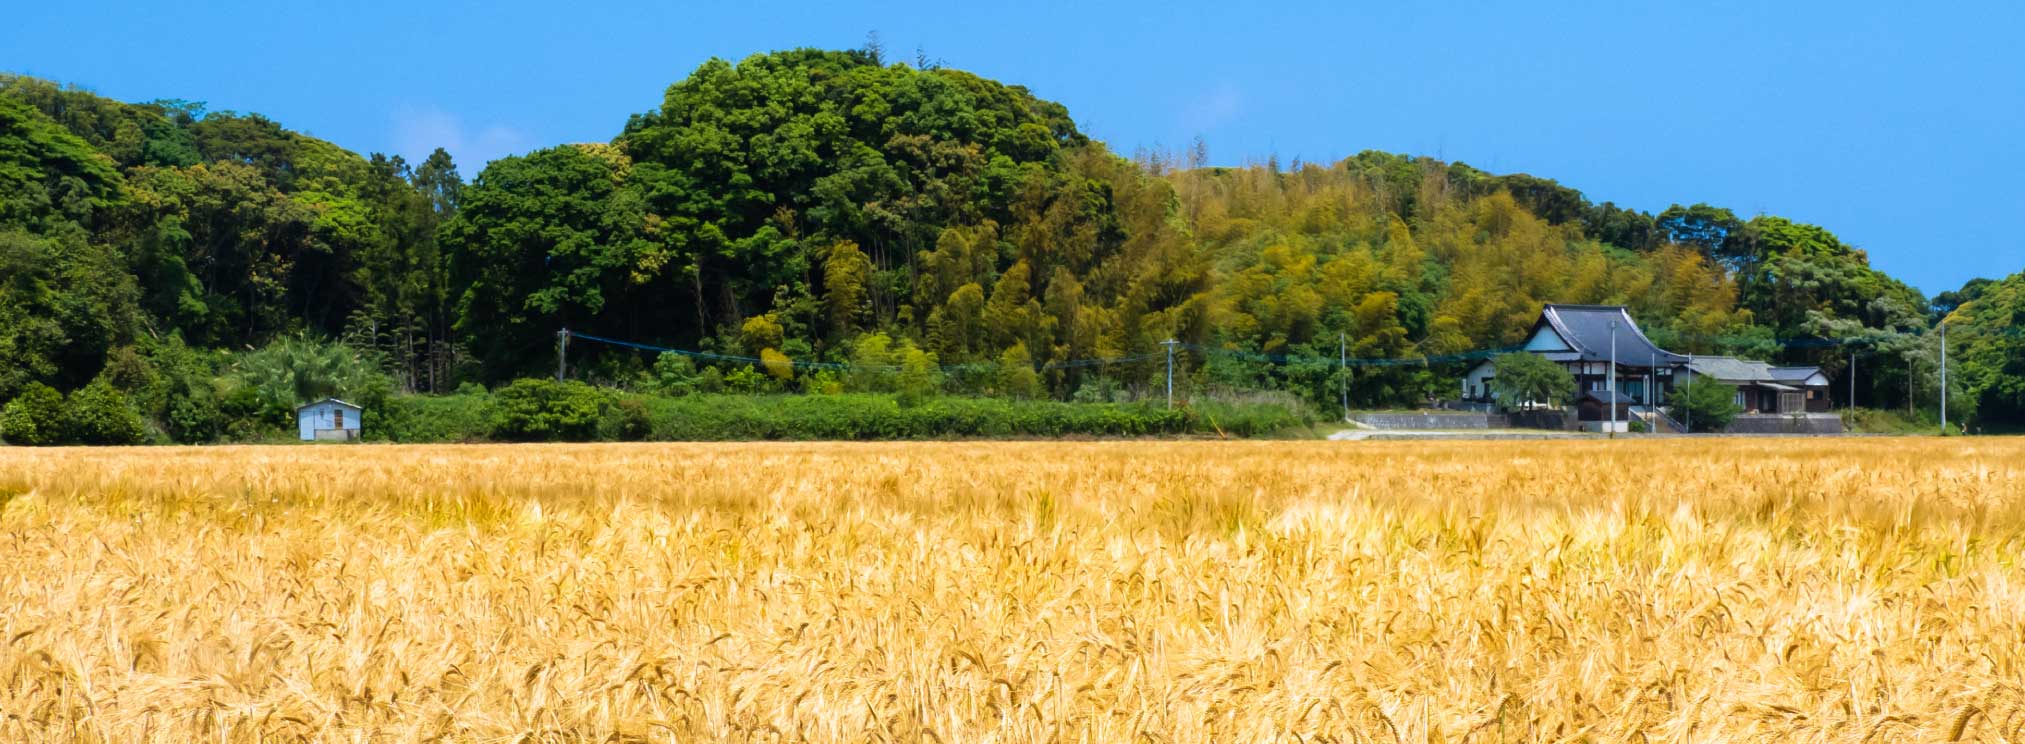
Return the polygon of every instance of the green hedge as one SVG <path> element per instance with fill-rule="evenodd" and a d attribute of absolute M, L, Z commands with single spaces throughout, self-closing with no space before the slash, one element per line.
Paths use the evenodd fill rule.
<path fill-rule="evenodd" d="M 980 437 L 1137 436 L 1184 433 L 1190 428 L 1187 413 L 1146 406 L 1122 404 L 1078 404 L 990 399 L 938 398 L 904 407 L 893 397 L 874 395 L 841 395 L 833 396 L 702 396 L 648 400 L 652 439 L 672 441 L 727 440 L 866 440 Z"/>
<path fill-rule="evenodd" d="M 903 406 L 896 396 L 872 394 L 818 395 L 699 395 L 664 397 L 596 390 L 597 419 L 593 425 L 583 422 L 592 390 L 575 386 L 534 394 L 533 385 L 519 385 L 512 394 L 470 393 L 448 396 L 401 396 L 392 401 L 383 416 L 368 412 L 367 437 L 404 442 L 517 441 L 532 439 L 584 441 L 884 440 L 1087 436 L 1126 437 L 1208 434 L 1253 437 L 1301 431 L 1314 420 L 1296 405 L 1206 402 L 1170 411 L 1160 404 L 1118 403 L 1078 403 L 954 397 L 932 398 L 912 406 Z M 560 428 L 531 424 L 564 419 L 571 425 Z"/>
<path fill-rule="evenodd" d="M 362 415 L 362 431 L 368 440 L 424 443 L 443 442 L 483 441 L 489 439 L 492 420 L 492 395 L 480 391 L 439 396 L 417 395 L 394 396 L 382 411 L 367 410 Z"/>

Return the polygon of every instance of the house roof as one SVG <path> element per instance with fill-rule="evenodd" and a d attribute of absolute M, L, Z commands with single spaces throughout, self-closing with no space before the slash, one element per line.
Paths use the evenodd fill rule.
<path fill-rule="evenodd" d="M 1592 399 L 1605 404 L 1615 403 L 1621 405 L 1637 405 L 1636 400 L 1620 392 L 1608 390 L 1592 390 L 1584 392 L 1582 399 Z"/>
<path fill-rule="evenodd" d="M 1723 356 L 1694 356 L 1689 367 L 1696 374 L 1727 382 L 1746 383 L 1772 380 L 1771 365 L 1766 363 Z"/>
<path fill-rule="evenodd" d="M 327 402 L 335 403 L 350 409 L 357 410 L 363 410 L 362 407 L 333 397 L 328 397 L 302 404 L 296 407 L 297 412 Z"/>
<path fill-rule="evenodd" d="M 1685 363 L 1688 357 L 1660 349 L 1645 335 L 1623 306 L 1547 304 L 1543 307 L 1541 317 L 1536 326 L 1543 324 L 1552 328 L 1575 351 L 1544 354 L 1562 361 L 1609 361 L 1612 357 L 1612 340 L 1614 335 L 1617 363 L 1627 366 L 1646 366 L 1656 361 L 1661 366 Z"/>
<path fill-rule="evenodd" d="M 1751 384 L 1761 385 L 1775 389 L 1793 390 L 1786 385 L 1805 386 L 1809 378 L 1821 373 L 1819 367 L 1810 366 L 1776 367 L 1768 363 L 1720 356 L 1695 356 L 1689 367 L 1694 373 L 1728 383 Z"/>
<path fill-rule="evenodd" d="M 1818 366 L 1805 366 L 1803 367 L 1774 367 L 1770 369 L 1772 379 L 1782 382 L 1803 385 L 1812 377 L 1822 372 Z"/>

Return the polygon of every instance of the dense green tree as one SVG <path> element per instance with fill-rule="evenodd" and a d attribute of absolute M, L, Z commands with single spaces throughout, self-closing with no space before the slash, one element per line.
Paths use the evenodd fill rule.
<path fill-rule="evenodd" d="M 1576 382 L 1566 368 L 1537 354 L 1526 352 L 1500 355 L 1493 360 L 1494 374 L 1492 388 L 1497 398 L 1506 406 L 1518 407 L 1531 401 L 1556 406 L 1572 401 L 1576 394 Z"/>
<path fill-rule="evenodd" d="M 1969 280 L 1959 290 L 1945 291 L 1934 296 L 1930 303 L 1933 313 L 1938 317 L 1944 317 L 1952 313 L 1963 305 L 1979 298 L 1999 282 L 1980 277 Z"/>
<path fill-rule="evenodd" d="M 853 333 L 865 319 L 869 310 L 867 302 L 873 268 L 869 259 L 855 243 L 844 241 L 832 246 L 823 264 L 825 300 L 833 331 L 841 337 Z"/>
<path fill-rule="evenodd" d="M 71 393 L 65 403 L 65 427 L 68 442 L 89 445 L 128 445 L 141 443 L 146 435 L 145 425 L 126 394 L 117 389 L 108 380 L 101 378 Z"/>
<path fill-rule="evenodd" d="M 1023 343 L 1016 343 L 999 356 L 995 373 L 995 392 L 1001 396 L 1024 399 L 1036 397 L 1041 392 L 1039 376 L 1034 368 L 1031 356 Z"/>
<path fill-rule="evenodd" d="M 457 213 L 442 228 L 458 330 L 483 365 L 488 379 L 502 379 L 543 369 L 552 362 L 555 333 L 568 326 L 639 338 L 670 316 L 669 286 L 654 281 L 671 263 L 664 244 L 653 239 L 643 199 L 627 179 L 632 167 L 619 152 L 605 146 L 564 146 L 494 161 L 464 193 Z M 647 297 L 657 298 L 659 313 L 643 306 Z"/>
<path fill-rule="evenodd" d="M 29 383 L 0 410 L 0 440 L 12 445 L 41 446 L 63 443 L 68 438 L 67 415 L 62 394 L 42 383 Z"/>
<path fill-rule="evenodd" d="M 1697 381 L 1676 391 L 1668 410 L 1669 416 L 1676 421 L 1680 421 L 1697 432 L 1712 432 L 1721 431 L 1730 424 L 1743 409 L 1736 402 L 1737 387 L 1712 381 Z"/>
<path fill-rule="evenodd" d="M 1973 400 L 1979 420 L 2009 427 L 2025 426 L 2025 271 L 1999 281 L 1966 287 L 1961 294 L 1967 297 L 1957 309 L 1943 317 L 1949 328 L 1950 382 L 1958 385 L 1963 396 Z M 1964 419 L 1957 413 L 1955 421 Z"/>
<path fill-rule="evenodd" d="M 456 212 L 461 201 L 464 183 L 452 158 L 443 148 L 437 147 L 413 172 L 410 179 L 413 185 L 425 195 L 433 211 L 441 217 L 447 218 Z"/>
<path fill-rule="evenodd" d="M 1698 203 L 1687 207 L 1676 204 L 1654 217 L 1654 228 L 1665 241 L 1697 248 L 1735 271 L 1747 271 L 1759 256 L 1747 224 L 1729 209 Z"/>

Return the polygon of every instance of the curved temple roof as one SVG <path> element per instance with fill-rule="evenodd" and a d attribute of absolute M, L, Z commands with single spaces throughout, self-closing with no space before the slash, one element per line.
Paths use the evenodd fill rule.
<path fill-rule="evenodd" d="M 1548 355 L 1571 361 L 1610 361 L 1612 338 L 1614 332 L 1617 363 L 1621 365 L 1644 366 L 1655 362 L 1661 366 L 1685 364 L 1689 357 L 1661 349 L 1648 339 L 1623 306 L 1575 305 L 1548 304 L 1544 306 L 1535 330 L 1543 324 L 1551 327 L 1574 351 Z"/>

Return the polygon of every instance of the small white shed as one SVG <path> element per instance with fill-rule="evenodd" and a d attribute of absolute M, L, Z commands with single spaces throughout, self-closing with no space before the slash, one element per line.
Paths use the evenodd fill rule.
<path fill-rule="evenodd" d="M 335 398 L 327 398 L 298 406 L 297 413 L 300 439 L 304 441 L 357 441 L 360 436 L 361 407 Z"/>

